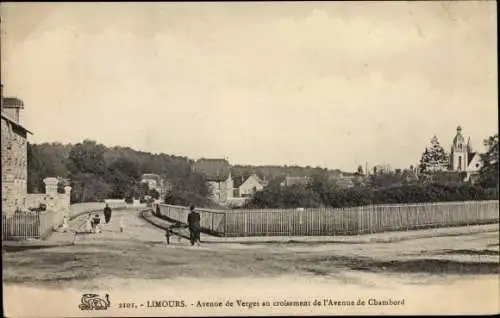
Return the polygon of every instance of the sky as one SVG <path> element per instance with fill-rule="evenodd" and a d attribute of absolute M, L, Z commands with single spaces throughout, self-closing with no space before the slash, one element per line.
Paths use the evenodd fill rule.
<path fill-rule="evenodd" d="M 25 102 L 21 122 L 35 134 L 29 137 L 32 143 L 50 142 L 75 143 L 91 138 L 107 146 L 128 146 L 138 150 L 199 158 L 228 158 L 231 164 L 316 166 L 353 171 L 360 165 L 388 164 L 395 169 L 417 164 L 423 151 L 435 134 L 448 152 L 459 124 L 476 150 L 483 151 L 482 140 L 498 131 L 496 2 L 492 1 L 465 2 L 354 2 L 226 3 L 5 3 L 1 4 L 2 30 L 2 81 L 5 95 L 18 97 Z"/>

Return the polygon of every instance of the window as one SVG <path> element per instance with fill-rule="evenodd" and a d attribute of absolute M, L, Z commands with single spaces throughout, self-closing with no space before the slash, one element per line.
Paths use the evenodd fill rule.
<path fill-rule="evenodd" d="M 460 155 L 458 158 L 458 170 L 461 170 L 462 166 L 462 158 Z"/>

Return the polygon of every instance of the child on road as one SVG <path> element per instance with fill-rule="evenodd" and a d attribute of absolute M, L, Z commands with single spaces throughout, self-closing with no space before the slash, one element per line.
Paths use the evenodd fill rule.
<path fill-rule="evenodd" d="M 101 232 L 100 225 L 100 218 L 98 214 L 95 214 L 93 221 L 94 225 L 94 233 L 99 233 Z"/>
<path fill-rule="evenodd" d="M 119 219 L 119 224 L 120 232 L 124 232 L 124 227 L 123 218 L 121 215 Z"/>
<path fill-rule="evenodd" d="M 87 233 L 92 233 L 93 228 L 93 224 L 91 215 L 89 212 L 87 220 L 85 222 L 85 228 Z"/>
<path fill-rule="evenodd" d="M 64 215 L 62 228 L 63 232 L 67 232 L 68 230 L 69 225 L 68 224 L 68 218 L 69 217 L 65 216 Z"/>

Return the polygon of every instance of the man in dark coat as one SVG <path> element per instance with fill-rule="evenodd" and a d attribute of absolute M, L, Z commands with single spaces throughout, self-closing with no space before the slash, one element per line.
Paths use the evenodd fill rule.
<path fill-rule="evenodd" d="M 199 247 L 200 239 L 200 214 L 196 211 L 194 206 L 190 206 L 190 212 L 188 215 L 188 221 L 187 219 L 188 226 L 190 233 L 190 238 L 191 246 L 195 246 L 194 245 L 196 242 Z"/>
<path fill-rule="evenodd" d="M 105 223 L 108 224 L 111 218 L 111 215 L 112 211 L 108 204 L 106 204 L 106 208 L 105 206 L 104 211 Z"/>

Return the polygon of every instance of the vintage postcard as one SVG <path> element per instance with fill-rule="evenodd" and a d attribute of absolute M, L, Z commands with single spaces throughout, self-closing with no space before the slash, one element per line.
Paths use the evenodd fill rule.
<path fill-rule="evenodd" d="M 496 1 L 264 2 L 245 2 L 1 3 L 1 103 L 3 315 L 7 317 L 127 317 L 204 316 L 498 314 L 500 310 L 497 36 Z"/>

